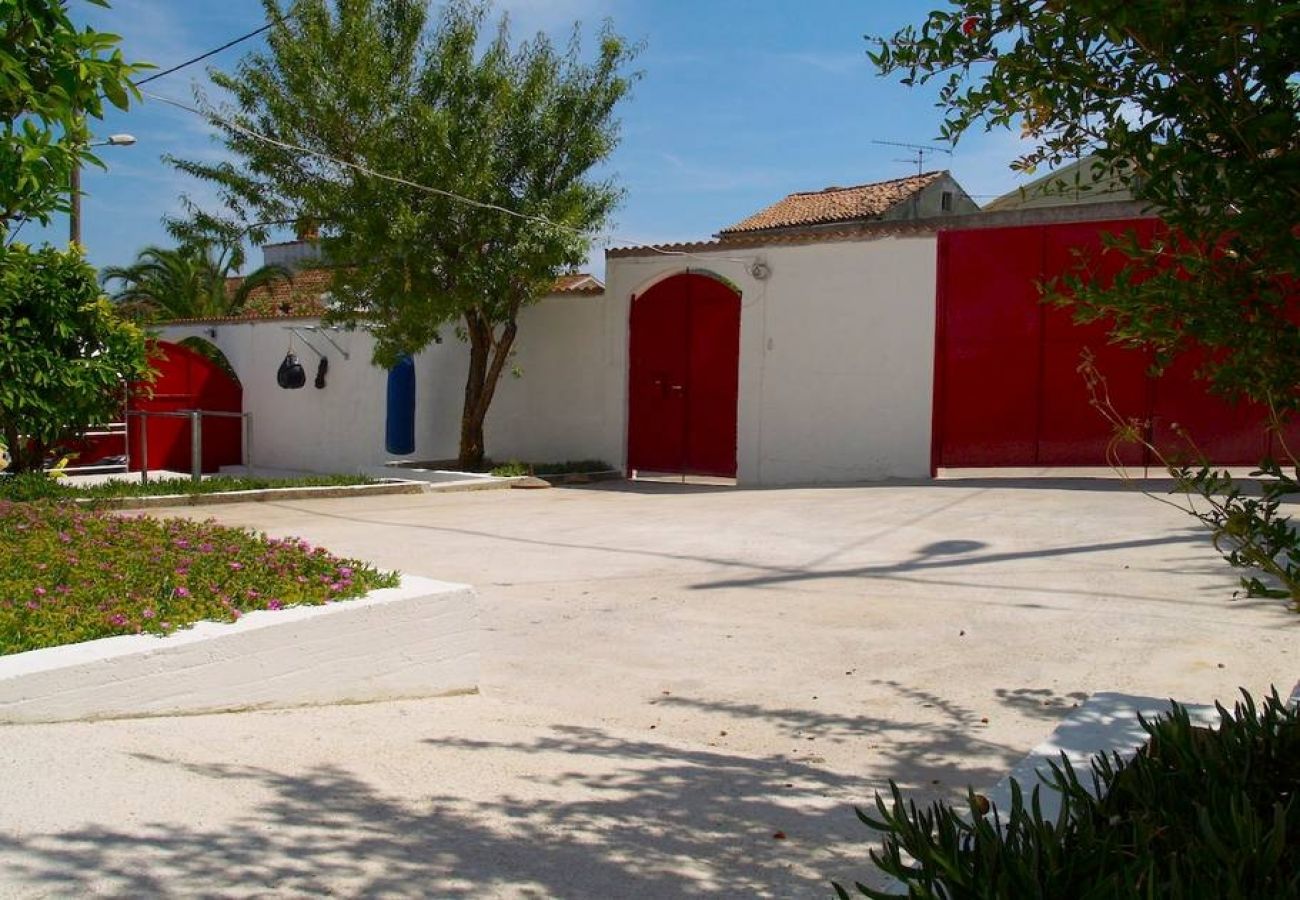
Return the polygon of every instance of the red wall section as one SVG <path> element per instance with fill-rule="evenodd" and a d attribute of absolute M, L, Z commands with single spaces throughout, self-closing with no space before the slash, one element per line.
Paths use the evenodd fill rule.
<path fill-rule="evenodd" d="M 240 412 L 242 408 L 242 387 L 216 364 L 192 350 L 177 344 L 159 341 L 151 344 L 156 378 L 150 386 L 138 386 L 130 393 L 129 410 L 137 412 L 172 412 L 196 409 L 208 411 Z M 131 468 L 138 471 L 143 465 L 141 434 L 143 421 L 148 430 L 148 468 L 185 472 L 191 471 L 191 425 L 187 418 L 130 416 L 128 420 Z M 238 465 L 242 457 L 241 422 L 239 418 L 204 416 L 202 424 L 202 472 L 214 472 L 224 465 Z"/>
<path fill-rule="evenodd" d="M 1077 250 L 1097 251 L 1103 234 L 1132 230 L 1145 239 L 1162 226 L 1153 219 L 940 232 L 933 467 L 1106 466 L 1106 448 L 1113 429 L 1093 406 L 1078 367 L 1085 351 L 1091 352 L 1106 382 L 1113 406 L 1125 417 L 1144 421 L 1160 451 L 1176 457 L 1188 457 L 1188 446 L 1172 425 L 1179 423 L 1212 462 L 1225 465 L 1258 463 L 1270 447 L 1262 410 L 1247 404 L 1230 404 L 1209 392 L 1205 383 L 1194 378 L 1197 359 L 1184 356 L 1157 378 L 1149 375 L 1149 355 L 1109 344 L 1106 323 L 1074 324 L 1070 312 L 1040 303 L 1039 284 L 1073 269 Z M 1112 251 L 1095 258 L 1094 277 L 1109 279 L 1123 263 L 1123 255 Z M 1130 445 L 1122 450 L 1121 459 L 1132 466 L 1149 463 L 1141 449 Z"/>

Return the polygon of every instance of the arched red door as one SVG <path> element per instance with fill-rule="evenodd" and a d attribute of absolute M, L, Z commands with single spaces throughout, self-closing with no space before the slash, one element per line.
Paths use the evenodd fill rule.
<path fill-rule="evenodd" d="M 185 346 L 157 340 L 151 344 L 151 359 L 155 372 L 154 381 L 147 387 L 131 391 L 128 408 L 133 413 L 173 413 L 201 410 L 208 412 L 240 413 L 242 409 L 242 388 L 239 382 L 212 360 Z M 139 470 L 143 465 L 146 448 L 141 439 L 146 427 L 148 467 L 189 473 L 192 465 L 191 424 L 187 418 L 171 415 L 133 416 L 127 418 L 131 470 Z M 242 462 L 241 420 L 236 416 L 203 416 L 201 427 L 201 460 L 203 473 L 216 472 L 224 465 L 238 465 Z"/>
<path fill-rule="evenodd" d="M 632 470 L 735 477 L 736 469 L 740 294 L 720 279 L 701 274 L 687 273 L 668 278 L 632 300 L 630 330 L 628 468 Z"/>

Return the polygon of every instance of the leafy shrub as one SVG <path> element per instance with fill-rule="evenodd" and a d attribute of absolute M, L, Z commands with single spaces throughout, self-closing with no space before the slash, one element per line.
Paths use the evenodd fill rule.
<path fill-rule="evenodd" d="M 60 482 L 41 472 L 26 472 L 15 475 L 0 476 L 0 499 L 23 502 L 64 498 L 67 494 L 67 490 Z"/>
<path fill-rule="evenodd" d="M 338 558 L 295 538 L 273 539 L 251 531 L 186 520 L 118 516 L 68 504 L 0 502 L 0 651 L 0 655 L 121 634 L 167 634 L 200 620 L 235 621 L 247 611 L 311 605 L 361 596 L 376 588 L 396 586 L 399 577 L 354 560 Z"/>
<path fill-rule="evenodd" d="M 95 272 L 76 247 L 65 251 L 47 247 L 36 252 L 19 243 L 0 249 L 0 373 L 0 438 L 12 456 L 11 472 L 38 471 L 55 449 L 85 432 L 92 423 L 112 420 L 120 413 L 124 381 L 135 382 L 150 376 L 144 334 L 139 328 L 119 318 L 110 303 L 101 295 Z"/>
<path fill-rule="evenodd" d="M 144 484 L 130 479 L 113 479 L 95 484 L 66 486 L 67 495 L 90 499 L 107 499 L 150 496 L 202 494 L 286 488 L 351 486 L 376 483 L 375 479 L 361 475 L 327 475 L 292 478 L 268 478 L 219 475 L 203 479 L 197 482 L 188 477 L 154 480 Z"/>
<path fill-rule="evenodd" d="M 490 470 L 490 474 L 496 477 L 514 477 L 532 475 L 532 468 L 528 465 L 515 459 L 506 463 L 500 464 L 495 466 Z"/>
<path fill-rule="evenodd" d="M 535 474 L 543 477 L 557 475 L 602 472 L 610 471 L 613 467 L 601 460 L 574 460 L 558 462 L 527 463 L 516 460 L 512 460 L 506 463 L 494 466 L 491 470 L 491 474 L 498 477 L 510 477 Z"/>
<path fill-rule="evenodd" d="M 1064 759 L 1044 781 L 1063 796 L 1056 819 L 1045 820 L 1039 804 L 1041 786 L 1034 787 L 1027 801 L 1020 786 L 1013 783 L 1010 809 L 987 814 L 987 801 L 971 792 L 965 812 L 939 802 L 924 810 L 906 801 L 891 781 L 892 803 L 876 795 L 876 817 L 857 811 L 863 822 L 885 834 L 883 848 L 870 854 L 877 867 L 907 885 L 907 894 L 892 894 L 855 884 L 858 893 L 869 897 L 954 898 L 1300 898 L 1300 714 L 1272 693 L 1260 709 L 1245 691 L 1232 713 L 1219 706 L 1220 727 L 1212 731 L 1192 725 L 1186 710 L 1175 704 L 1167 715 L 1143 724 L 1151 740 L 1130 762 L 1102 755 L 1093 759 L 1087 785 Z M 851 896 L 843 886 L 834 885 L 841 899 Z"/>
<path fill-rule="evenodd" d="M 0 499 L 21 502 L 40 500 L 68 500 L 75 499 L 98 500 L 173 495 L 211 494 L 227 492 L 289 488 L 350 486 L 376 483 L 375 479 L 361 475 L 328 475 L 293 478 L 270 478 L 231 476 L 215 476 L 195 482 L 189 477 L 158 479 L 145 483 L 132 479 L 113 479 L 93 484 L 81 484 L 51 478 L 42 473 L 33 472 L 12 476 L 0 476 Z"/>

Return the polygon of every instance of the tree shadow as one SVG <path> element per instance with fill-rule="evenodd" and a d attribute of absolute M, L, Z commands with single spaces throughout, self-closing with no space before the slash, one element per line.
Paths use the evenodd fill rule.
<path fill-rule="evenodd" d="M 198 812 L 183 823 L 165 821 L 87 826 L 46 833 L 0 832 L 0 857 L 8 884 L 68 894 L 229 896 L 235 894 L 446 896 L 687 897 L 726 893 L 760 896 L 826 896 L 830 878 L 870 878 L 866 847 L 876 839 L 854 815 L 892 777 L 908 788 L 934 792 L 939 777 L 955 789 L 992 783 L 1023 750 L 1003 747 L 979 735 L 974 712 L 933 695 L 882 682 L 934 711 L 901 720 L 673 698 L 677 705 L 766 720 L 792 735 L 809 729 L 829 741 L 862 740 L 867 776 L 833 771 L 813 757 L 749 755 L 724 749 L 684 748 L 664 741 L 616 735 L 595 727 L 556 726 L 522 741 L 493 741 L 469 737 L 427 738 L 430 779 L 398 794 L 379 789 L 365 779 L 365 768 L 331 764 L 288 773 L 276 767 L 171 760 L 145 753 L 133 754 L 139 764 L 182 771 L 186 778 L 232 785 L 229 792 L 254 796 L 232 821 L 206 823 Z M 500 774 L 487 792 L 456 789 L 457 771 L 438 767 L 448 759 L 467 760 L 475 769 Z M 200 784 L 195 792 L 211 798 L 213 785 Z"/>
<path fill-rule="evenodd" d="M 1027 716 L 1053 721 L 1062 719 L 1090 697 L 1087 692 L 1077 691 L 1062 693 L 1050 688 L 997 688 L 994 694 L 1002 704 Z"/>

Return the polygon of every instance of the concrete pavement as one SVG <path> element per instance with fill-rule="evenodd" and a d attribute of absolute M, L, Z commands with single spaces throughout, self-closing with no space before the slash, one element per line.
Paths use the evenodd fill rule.
<path fill-rule="evenodd" d="M 668 897 L 740 892 L 763 896 L 825 896 L 829 879 L 865 878 L 870 837 L 851 812 L 891 777 L 924 797 L 960 795 L 967 783 L 986 787 L 1052 729 L 1073 704 L 1097 689 L 1230 702 L 1238 686 L 1287 691 L 1300 675 L 1295 649 L 1300 619 L 1274 603 L 1230 600 L 1236 580 L 1189 518 L 1110 482 L 943 481 L 930 484 L 752 491 L 660 484 L 263 503 L 176 512 L 288 534 L 413 573 L 474 584 L 482 594 L 483 682 L 481 696 L 308 710 L 0 729 L 0 896 L 83 894 Z"/>

